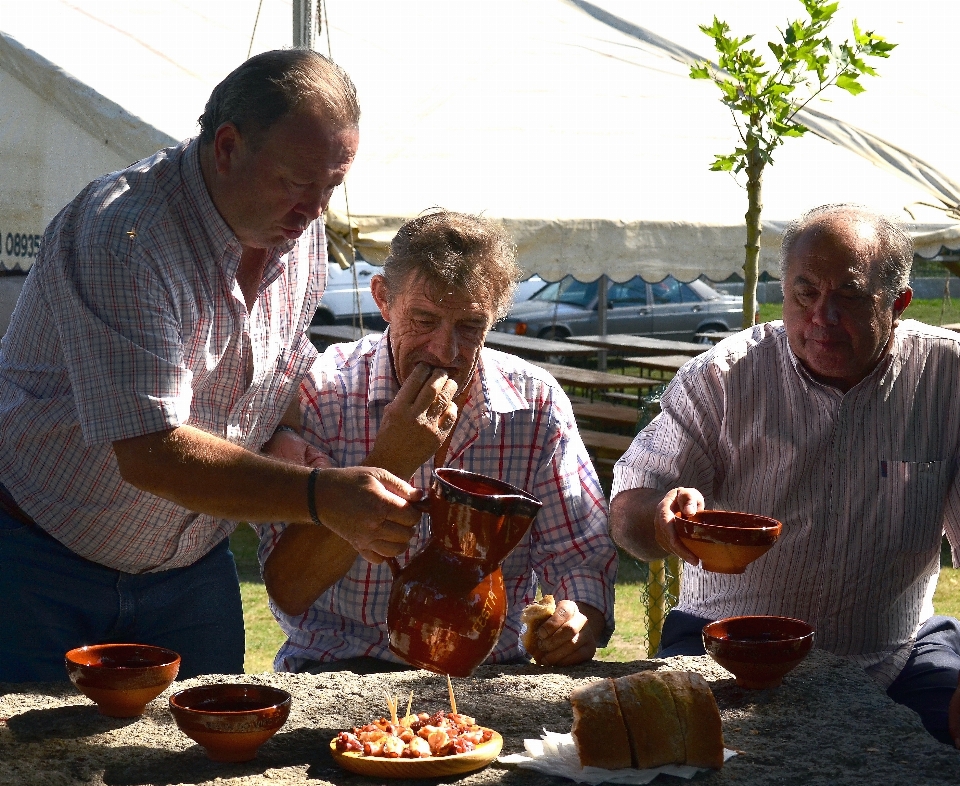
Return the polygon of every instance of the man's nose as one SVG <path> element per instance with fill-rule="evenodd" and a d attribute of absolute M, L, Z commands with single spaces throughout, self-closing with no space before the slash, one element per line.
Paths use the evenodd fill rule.
<path fill-rule="evenodd" d="M 840 312 L 836 298 L 830 294 L 824 294 L 819 297 L 815 303 L 813 315 L 814 321 L 819 324 L 830 325 L 838 324 Z"/>
<path fill-rule="evenodd" d="M 452 365 L 459 353 L 459 346 L 455 329 L 442 326 L 433 331 L 430 339 L 429 348 L 430 353 L 443 365 Z"/>
<path fill-rule="evenodd" d="M 331 197 L 331 193 L 325 190 L 316 189 L 306 193 L 296 206 L 295 210 L 306 218 L 311 222 L 319 218 L 326 209 L 329 203 Z"/>

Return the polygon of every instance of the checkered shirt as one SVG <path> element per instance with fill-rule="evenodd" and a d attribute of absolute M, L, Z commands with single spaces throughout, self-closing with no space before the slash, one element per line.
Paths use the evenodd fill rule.
<path fill-rule="evenodd" d="M 0 348 L 0 481 L 42 528 L 82 557 L 131 574 L 191 565 L 233 530 L 235 523 L 192 512 L 122 481 L 111 442 L 188 424 L 255 451 L 269 438 L 316 355 L 306 333 L 326 278 L 326 247 L 322 221 L 315 222 L 296 242 L 270 252 L 255 304 L 248 314 L 236 277 L 242 247 L 211 201 L 200 170 L 197 140 L 188 141 L 93 182 L 50 223 Z"/>
<path fill-rule="evenodd" d="M 544 503 L 530 531 L 501 565 L 509 604 L 505 628 L 487 663 L 507 662 L 522 656 L 520 613 L 534 599 L 539 584 L 545 594 L 591 605 L 604 613 L 607 624 L 604 642 L 613 629 L 613 605 L 617 555 L 607 529 L 606 504 L 592 465 L 577 430 L 568 398 L 550 374 L 514 356 L 484 348 L 452 438 L 445 465 L 491 476 L 529 491 Z M 399 389 L 390 360 L 388 331 L 382 338 L 366 338 L 354 344 L 333 345 L 318 360 L 303 386 L 305 435 L 341 466 L 359 465 L 372 449 L 387 404 L 395 398 Z M 359 557 L 345 577 L 323 594 L 305 614 L 292 618 L 270 604 L 288 639 L 277 654 L 274 666 L 278 671 L 298 671 L 309 661 L 330 662 L 363 655 L 400 662 L 389 650 L 386 614 L 393 579 L 387 564 L 372 565 Z M 283 525 L 261 525 L 260 559 L 263 564 L 284 529 Z M 413 545 L 398 559 L 402 567 L 416 554 L 428 532 L 425 518 L 417 527 Z M 411 481 L 418 488 L 428 488 L 434 466 L 432 457 Z"/>

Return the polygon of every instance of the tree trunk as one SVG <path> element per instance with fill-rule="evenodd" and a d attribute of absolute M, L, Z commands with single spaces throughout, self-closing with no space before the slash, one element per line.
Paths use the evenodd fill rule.
<path fill-rule="evenodd" d="M 748 151 L 747 178 L 748 210 L 745 215 L 747 234 L 745 249 L 743 307 L 742 328 L 753 327 L 757 304 L 757 289 L 760 248 L 762 197 L 762 176 L 764 164 L 758 148 L 754 147 Z"/>

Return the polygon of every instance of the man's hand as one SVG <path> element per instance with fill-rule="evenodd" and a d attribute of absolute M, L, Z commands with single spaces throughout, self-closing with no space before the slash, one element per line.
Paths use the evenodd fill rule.
<path fill-rule="evenodd" d="M 654 520 L 654 530 L 657 543 L 665 550 L 678 556 L 686 562 L 694 566 L 698 565 L 700 561 L 681 541 L 677 532 L 675 521 L 678 514 L 688 518 L 705 507 L 703 495 L 696 488 L 675 488 L 668 492 L 658 505 Z"/>
<path fill-rule="evenodd" d="M 318 474 L 315 491 L 316 510 L 323 525 L 347 542 L 368 561 L 378 563 L 402 553 L 408 546 L 412 536 L 412 529 L 421 518 L 421 511 L 411 503 L 421 500 L 421 492 L 386 470 L 373 467 L 351 467 L 323 470 Z"/>
<path fill-rule="evenodd" d="M 570 666 L 590 660 L 596 652 L 598 639 L 603 630 L 605 623 L 602 613 L 584 604 L 582 611 L 574 601 L 562 600 L 557 603 L 556 612 L 540 626 L 537 632 L 539 653 L 538 664 L 548 666 Z"/>
<path fill-rule="evenodd" d="M 458 410 L 453 400 L 457 392 L 457 384 L 442 371 L 420 362 L 403 384 L 396 398 L 385 407 L 384 415 L 374 446 L 363 464 L 387 468 L 399 477 L 409 478 L 437 452 L 449 435 L 457 420 Z"/>

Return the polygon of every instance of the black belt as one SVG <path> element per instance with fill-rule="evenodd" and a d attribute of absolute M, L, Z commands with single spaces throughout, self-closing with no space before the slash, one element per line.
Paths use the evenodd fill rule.
<path fill-rule="evenodd" d="M 7 489 L 0 483 L 0 510 L 21 523 L 31 526 L 38 526 L 34 520 L 20 508 Z"/>

